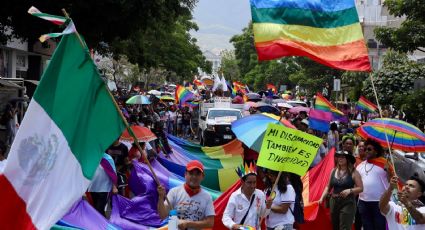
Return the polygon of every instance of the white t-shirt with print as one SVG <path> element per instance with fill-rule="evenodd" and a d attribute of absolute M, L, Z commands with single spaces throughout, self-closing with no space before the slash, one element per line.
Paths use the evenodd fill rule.
<path fill-rule="evenodd" d="M 294 188 L 289 183 L 287 186 L 287 191 L 283 194 L 279 192 L 280 191 L 276 188 L 275 187 L 276 196 L 274 200 L 272 205 L 275 206 L 287 203 L 290 203 L 290 208 L 291 210 L 289 210 L 285 213 L 276 213 L 272 211 L 270 213 L 266 219 L 266 226 L 270 228 L 274 228 L 280 225 L 291 224 L 295 223 L 294 217 L 291 211 L 294 211 L 294 205 L 296 194 Z"/>
<path fill-rule="evenodd" d="M 211 195 L 202 189 L 199 193 L 191 197 L 189 196 L 184 188 L 184 185 L 182 185 L 177 187 L 173 188 L 168 192 L 167 197 L 172 205 L 173 209 L 177 210 L 178 215 L 179 219 L 189 220 L 196 221 L 202 220 L 206 217 L 211 216 L 215 216 L 215 213 Z"/>
<path fill-rule="evenodd" d="M 385 216 L 387 221 L 389 230 L 424 230 L 425 228 L 425 224 L 416 224 L 415 220 L 412 217 L 406 208 L 400 206 L 391 201 L 389 203 L 390 208 L 388 212 Z M 423 207 L 417 208 L 417 209 L 420 213 L 425 214 L 425 206 Z"/>

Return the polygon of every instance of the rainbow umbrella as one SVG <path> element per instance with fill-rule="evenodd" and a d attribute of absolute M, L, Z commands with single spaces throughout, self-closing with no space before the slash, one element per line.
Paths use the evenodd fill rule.
<path fill-rule="evenodd" d="M 365 139 L 369 138 L 378 141 L 383 147 L 387 146 L 387 137 L 389 143 L 392 148 L 408 152 L 425 152 L 425 134 L 422 132 L 415 126 L 403 121 L 395 119 L 385 118 L 378 118 L 367 122 L 358 128 L 356 132 L 360 136 Z"/>
<path fill-rule="evenodd" d="M 126 104 L 151 104 L 151 103 L 148 97 L 143 95 L 137 95 L 133 96 L 126 101 Z"/>
<path fill-rule="evenodd" d="M 265 132 L 266 132 L 268 124 L 272 123 L 275 124 L 281 124 L 287 127 L 296 129 L 288 120 L 282 119 L 280 121 L 280 117 L 275 115 L 266 113 L 261 114 L 254 114 L 235 121 L 232 124 L 232 130 L 238 139 L 250 148 L 258 152 L 260 152 L 261 147 Z"/>

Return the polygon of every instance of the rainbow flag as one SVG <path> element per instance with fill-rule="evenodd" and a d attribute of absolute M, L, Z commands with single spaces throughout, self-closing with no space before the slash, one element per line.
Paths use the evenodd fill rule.
<path fill-rule="evenodd" d="M 320 229 L 332 229 L 332 227 L 329 213 L 329 209 L 324 209 L 324 207 L 319 205 L 318 202 L 325 188 L 329 182 L 329 176 L 332 171 L 334 167 L 334 160 L 335 148 L 332 148 L 321 162 L 317 165 L 308 171 L 305 176 L 302 177 L 303 189 L 302 193 L 304 204 L 304 218 L 306 222 L 300 226 L 300 229 L 313 229 L 318 227 L 316 226 L 320 226 Z"/>
<path fill-rule="evenodd" d="M 194 85 L 198 86 L 202 86 L 203 84 L 200 80 L 196 79 L 194 79 L 193 82 Z"/>
<path fill-rule="evenodd" d="M 356 105 L 356 107 L 357 109 L 366 111 L 370 113 L 372 113 L 376 112 L 377 109 L 378 111 L 378 107 L 374 104 L 365 98 L 366 97 L 361 96 L 360 97 Z"/>
<path fill-rule="evenodd" d="M 327 112 L 331 112 L 335 120 L 339 119 L 344 116 L 344 113 L 339 110 L 326 99 L 321 93 L 317 93 L 316 98 L 315 105 L 315 109 L 320 110 Z"/>
<path fill-rule="evenodd" d="M 270 88 L 275 95 L 277 93 L 277 89 L 276 86 L 275 86 L 272 84 L 267 84 L 266 86 L 268 91 Z"/>
<path fill-rule="evenodd" d="M 199 145 L 191 143 L 187 141 L 168 134 L 168 139 L 170 146 L 173 150 L 173 154 L 170 155 L 170 158 L 158 157 L 159 162 L 171 172 L 184 177 L 185 169 L 185 165 L 191 160 L 199 160 L 204 164 L 205 170 L 205 178 L 202 183 L 202 185 L 208 188 L 219 191 L 226 191 L 233 183 L 239 179 L 238 175 L 235 173 L 235 169 L 243 163 L 242 156 L 244 151 L 241 142 L 235 140 L 224 145 L 212 147 L 203 147 Z"/>
<path fill-rule="evenodd" d="M 240 82 L 236 81 L 234 82 L 233 83 L 233 88 L 232 90 L 235 95 L 239 90 L 242 94 L 246 94 L 247 93 L 246 86 L 246 85 Z"/>
<path fill-rule="evenodd" d="M 308 0 L 300 0 L 296 1 L 292 0 L 251 0 L 251 7 L 254 37 L 255 44 L 259 60 L 270 60 L 279 58 L 285 56 L 305 56 L 315 61 L 333 68 L 354 71 L 371 71 L 371 66 L 369 60 L 368 54 L 354 0 L 330 0 L 326 1 Z"/>
<path fill-rule="evenodd" d="M 197 108 L 195 107 L 199 106 L 199 101 L 190 101 L 186 102 L 183 104 L 191 108 Z"/>
<path fill-rule="evenodd" d="M 187 101 L 193 98 L 194 96 L 195 95 L 184 87 L 180 85 L 177 85 L 175 92 L 175 97 L 177 102 L 182 105 L 183 104 Z"/>

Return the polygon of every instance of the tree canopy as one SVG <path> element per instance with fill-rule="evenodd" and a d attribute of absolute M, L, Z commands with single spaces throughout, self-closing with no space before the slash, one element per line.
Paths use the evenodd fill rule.
<path fill-rule="evenodd" d="M 406 96 L 410 94 L 413 89 L 414 83 L 415 80 L 420 78 L 425 77 L 425 65 L 416 63 L 416 62 L 409 60 L 406 54 L 400 53 L 393 51 L 388 51 L 384 57 L 383 65 L 381 69 L 373 74 L 374 78 L 374 81 L 380 103 L 388 105 L 394 103 L 394 99 L 397 94 Z M 363 87 L 363 92 L 370 98 L 374 98 L 371 83 L 369 78 L 367 78 Z"/>
<path fill-rule="evenodd" d="M 386 46 L 402 52 L 411 52 L 418 50 L 425 52 L 425 31 L 425 5 L 423 0 L 411 0 L 407 1 L 397 0 L 386 0 L 384 4 L 392 15 L 399 17 L 406 17 L 406 19 L 399 28 L 382 27 L 375 29 L 376 37 L 380 41 Z"/>
<path fill-rule="evenodd" d="M 136 32 L 159 27 L 160 28 L 174 23 L 176 18 L 183 15 L 191 15 L 191 11 L 198 0 L 148 0 L 144 1 L 134 0 L 107 0 L 97 1 L 75 0 L 49 0 L 33 2 L 25 0 L 15 0 L 13 1 L 3 1 L 0 10 L 0 42 L 5 43 L 9 37 L 14 37 L 26 40 L 31 40 L 36 39 L 43 34 L 54 31 L 58 31 L 57 27 L 46 21 L 35 18 L 27 13 L 28 9 L 34 4 L 41 12 L 58 15 L 62 15 L 61 9 L 64 8 L 68 12 L 75 23 L 79 32 L 84 35 L 86 41 L 91 48 L 97 48 L 100 42 L 109 43 L 117 39 L 128 39 Z M 11 34 L 5 33 L 9 30 L 13 30 Z"/>

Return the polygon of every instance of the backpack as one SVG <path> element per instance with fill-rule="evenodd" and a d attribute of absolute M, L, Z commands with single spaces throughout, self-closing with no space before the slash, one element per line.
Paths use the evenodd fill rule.
<path fill-rule="evenodd" d="M 302 196 L 297 191 L 296 194 L 294 206 L 294 210 L 290 209 L 292 208 L 290 206 L 289 208 L 294 217 L 295 222 L 299 224 L 303 224 L 304 222 L 304 206 Z"/>

